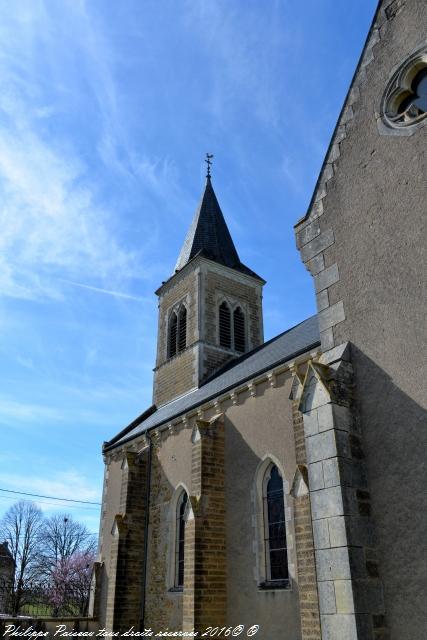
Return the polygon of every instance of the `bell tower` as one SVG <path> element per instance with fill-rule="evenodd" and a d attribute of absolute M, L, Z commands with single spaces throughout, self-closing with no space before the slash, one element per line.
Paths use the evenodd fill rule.
<path fill-rule="evenodd" d="M 204 191 L 177 261 L 174 274 L 155 292 L 159 298 L 158 342 L 154 382 L 153 403 L 160 406 L 199 387 L 227 362 L 240 356 L 263 343 L 262 290 L 265 281 L 243 264 L 240 260 L 213 189 L 210 172 L 210 160 L 212 156 L 208 156 L 208 169 Z"/>

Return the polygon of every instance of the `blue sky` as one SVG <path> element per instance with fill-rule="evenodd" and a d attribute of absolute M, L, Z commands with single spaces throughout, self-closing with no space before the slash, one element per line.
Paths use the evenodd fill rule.
<path fill-rule="evenodd" d="M 138 1 L 22 0 L 14 3 L 0 2 L 0 224 L 0 488 L 93 501 L 101 500 L 103 466 L 100 446 L 150 404 L 157 328 L 157 302 L 153 291 L 170 275 L 203 188 L 206 151 L 214 153 L 213 184 L 242 261 L 266 279 L 264 303 L 266 340 L 315 312 L 313 287 L 295 249 L 293 225 L 306 211 L 325 152 L 375 10 L 376 0 L 309 0 L 305 2 L 244 0 Z M 98 510 L 88 506 L 68 510 L 97 532 Z M 0 492 L 0 514 L 14 502 Z M 40 503 L 48 514 L 58 509 L 45 500 Z"/>

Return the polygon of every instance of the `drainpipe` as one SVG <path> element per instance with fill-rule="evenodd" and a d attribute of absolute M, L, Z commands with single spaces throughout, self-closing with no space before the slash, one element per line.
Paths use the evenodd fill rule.
<path fill-rule="evenodd" d="M 149 517 L 151 486 L 152 449 L 152 441 L 149 432 L 145 433 L 149 443 L 147 471 L 147 502 L 144 532 L 144 559 L 142 583 L 142 597 L 141 608 L 140 631 L 144 631 L 145 627 L 146 590 L 148 557 L 148 539 Z"/>

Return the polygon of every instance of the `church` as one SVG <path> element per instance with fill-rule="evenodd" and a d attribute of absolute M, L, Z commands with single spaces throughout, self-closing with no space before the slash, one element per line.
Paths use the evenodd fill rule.
<path fill-rule="evenodd" d="M 424 489 L 425 453 L 427 448 L 426 393 L 426 244 L 427 4 L 420 0 L 381 0 L 336 126 L 307 213 L 295 225 L 296 246 L 312 278 L 318 314 L 264 343 L 262 293 L 265 280 L 240 260 L 215 193 L 209 165 L 203 193 L 172 274 L 158 289 L 159 313 L 152 405 L 104 445 L 105 475 L 93 611 L 104 628 L 124 632 L 130 628 L 205 633 L 206 637 L 255 636 L 263 640 L 419 640 L 427 628 L 427 493 Z"/>

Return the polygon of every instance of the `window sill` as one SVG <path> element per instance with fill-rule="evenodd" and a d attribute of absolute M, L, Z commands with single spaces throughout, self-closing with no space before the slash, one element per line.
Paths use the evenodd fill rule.
<path fill-rule="evenodd" d="M 283 580 L 271 582 L 263 582 L 258 585 L 258 591 L 264 591 L 287 590 L 291 590 L 291 585 L 290 580 L 286 579 L 288 580 Z"/>
<path fill-rule="evenodd" d="M 170 593 L 175 593 L 173 594 L 179 593 L 177 594 L 182 594 L 184 589 L 182 588 L 184 587 L 172 587 L 168 589 L 169 594 Z"/>

